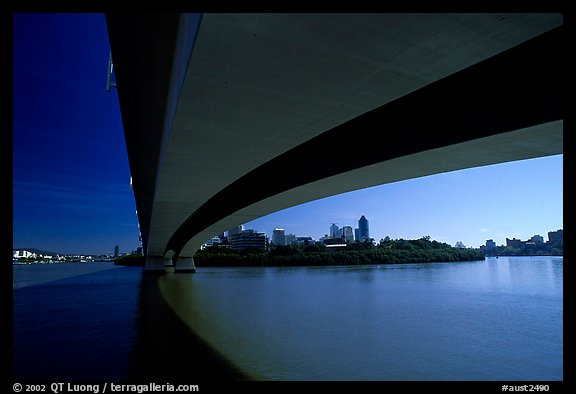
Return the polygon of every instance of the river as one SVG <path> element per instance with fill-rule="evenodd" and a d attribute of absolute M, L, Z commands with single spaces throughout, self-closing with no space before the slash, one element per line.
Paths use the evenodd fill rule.
<path fill-rule="evenodd" d="M 216 362 L 230 364 L 232 379 L 237 369 L 251 380 L 292 380 L 477 381 L 554 381 L 563 379 L 563 257 L 499 257 L 477 262 L 282 268 L 199 268 L 197 274 L 169 274 L 152 278 L 137 268 L 117 267 L 104 263 L 14 266 L 14 355 L 15 377 L 34 378 L 123 379 L 130 376 L 139 360 L 151 356 L 147 349 L 166 340 L 170 335 L 149 335 L 160 331 L 146 327 L 151 324 L 166 327 L 166 312 L 156 312 L 159 303 L 151 300 L 151 289 L 182 326 L 181 334 L 189 330 L 198 340 L 187 345 L 191 349 L 200 344 L 214 351 Z M 83 275 L 62 274 L 62 270 L 81 272 L 93 264 L 102 265 Z M 200 354 L 183 346 L 180 350 L 193 359 Z"/>

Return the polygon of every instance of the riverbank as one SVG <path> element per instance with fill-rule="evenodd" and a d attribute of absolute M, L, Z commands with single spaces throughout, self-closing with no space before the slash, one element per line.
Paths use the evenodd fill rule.
<path fill-rule="evenodd" d="M 402 239 L 386 241 L 376 245 L 369 243 L 354 243 L 341 247 L 336 248 L 318 244 L 298 246 L 276 246 L 268 251 L 251 250 L 239 251 L 234 251 L 220 247 L 208 248 L 197 252 L 194 257 L 196 267 L 225 266 L 265 266 L 274 267 L 297 266 L 320 266 L 382 264 L 394 264 L 471 261 L 484 260 L 485 256 L 483 252 L 475 249 L 455 248 L 447 244 L 433 241 L 425 237 L 417 240 L 406 240 Z"/>

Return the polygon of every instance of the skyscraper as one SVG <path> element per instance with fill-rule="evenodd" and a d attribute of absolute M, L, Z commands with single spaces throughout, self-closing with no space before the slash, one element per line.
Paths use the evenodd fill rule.
<path fill-rule="evenodd" d="M 119 246 L 115 246 L 114 249 L 114 257 L 118 257 L 119 255 Z"/>
<path fill-rule="evenodd" d="M 352 243 L 354 240 L 354 232 L 351 226 L 345 226 L 341 229 L 342 231 L 342 237 L 345 238 L 346 242 L 348 243 Z"/>
<path fill-rule="evenodd" d="M 369 223 L 367 219 L 366 219 L 364 215 L 362 215 L 358 222 L 358 230 L 359 240 L 362 241 L 368 240 L 370 239 L 369 230 Z"/>
<path fill-rule="evenodd" d="M 340 230 L 337 224 L 336 223 L 332 223 L 330 227 L 330 236 L 333 238 L 339 237 L 339 230 Z"/>
<path fill-rule="evenodd" d="M 275 245 L 286 245 L 286 239 L 285 230 L 281 228 L 277 228 L 273 230 L 272 237 L 272 243 Z"/>

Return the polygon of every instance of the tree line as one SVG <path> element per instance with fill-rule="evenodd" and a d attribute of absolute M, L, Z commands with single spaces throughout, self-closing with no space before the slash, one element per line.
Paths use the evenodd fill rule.
<path fill-rule="evenodd" d="M 196 267 L 219 266 L 307 266 L 332 265 L 396 264 L 438 262 L 472 261 L 484 259 L 484 253 L 478 250 L 454 248 L 448 244 L 430 240 L 430 236 L 414 240 L 406 240 L 402 239 L 381 241 L 377 246 L 372 242 L 357 242 L 351 243 L 344 247 L 330 248 L 320 244 L 302 245 L 275 246 L 267 251 L 252 249 L 248 249 L 241 251 L 234 251 L 216 246 L 207 248 L 196 253 L 194 259 Z"/>
<path fill-rule="evenodd" d="M 488 255 L 507 256 L 563 256 L 563 240 L 559 240 L 555 242 L 537 243 L 523 243 L 520 247 L 504 246 L 498 246 L 492 250 L 486 252 Z"/>

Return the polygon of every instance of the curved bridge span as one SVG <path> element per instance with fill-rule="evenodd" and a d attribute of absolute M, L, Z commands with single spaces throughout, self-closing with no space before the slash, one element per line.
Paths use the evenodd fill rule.
<path fill-rule="evenodd" d="M 164 14 L 144 15 L 106 14 L 107 23 L 143 245 L 149 270 L 162 269 L 166 261 L 173 260 L 177 271 L 194 271 L 192 256 L 204 241 L 229 228 L 301 203 L 357 189 L 459 169 L 563 153 L 564 34 L 561 14 Z"/>

